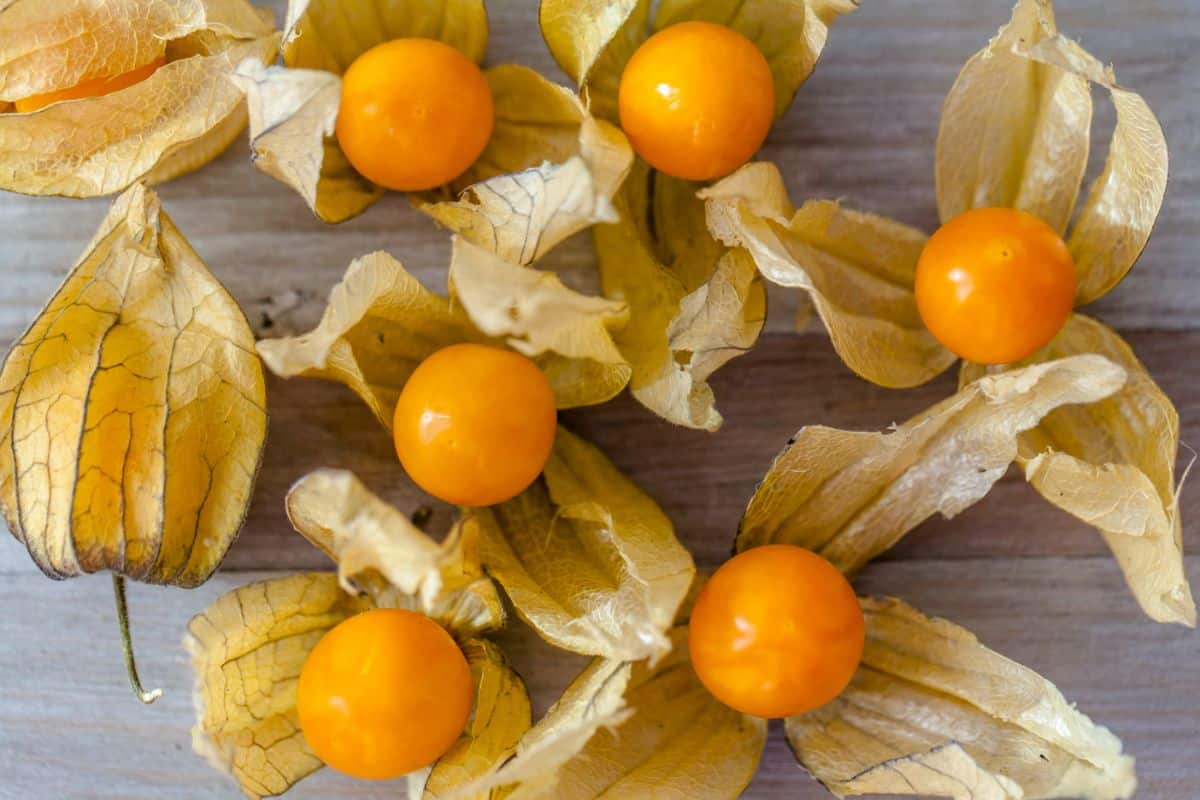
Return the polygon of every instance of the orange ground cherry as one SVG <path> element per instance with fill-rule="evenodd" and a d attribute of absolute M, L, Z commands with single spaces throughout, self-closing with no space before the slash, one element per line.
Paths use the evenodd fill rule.
<path fill-rule="evenodd" d="M 1060 331 L 1072 311 L 1077 287 L 1074 261 L 1062 237 L 1042 220 L 1025 212 L 1008 208 L 980 208 L 963 212 L 945 223 L 926 243 L 916 269 L 915 294 L 920 315 L 933 336 L 960 357 L 981 364 L 1007 364 L 1029 356 L 1049 342 Z"/>
<path fill-rule="evenodd" d="M 160 57 L 149 63 L 114 77 L 101 77 L 85 81 L 72 87 L 35 95 L 14 101 L 14 107 L 17 112 L 26 113 L 38 110 L 53 103 L 70 100 L 102 96 L 130 87 L 146 79 L 165 63 L 165 57 Z"/>
<path fill-rule="evenodd" d="M 707 22 L 693 21 L 672 25 L 650 37 L 630 58 L 619 85 L 619 113 L 621 125 L 636 152 L 654 168 L 676 177 L 699 181 L 725 176 L 749 160 L 761 146 L 770 129 L 775 108 L 775 90 L 770 68 L 763 54 L 752 41 L 727 26 Z"/>
<path fill-rule="evenodd" d="M 433 39 L 405 38 L 382 43 L 361 54 L 344 73 L 336 131 L 338 142 L 352 166 L 369 180 L 392 190 L 417 191 L 436 188 L 460 176 L 477 160 L 490 139 L 494 123 L 494 110 L 491 89 L 477 65 L 455 48 Z"/>
<path fill-rule="evenodd" d="M 690 618 L 689 647 L 693 666 L 700 680 L 716 698 L 732 708 L 758 717 L 777 718 L 810 711 L 832 700 L 845 689 L 858 668 L 865 642 L 864 617 L 856 595 L 846 578 L 827 560 L 808 550 L 790 545 L 767 545 L 744 551 L 721 566 L 701 589 Z"/>
<path fill-rule="evenodd" d="M 337 770 L 358 778 L 380 780 L 395 778 L 432 763 L 454 744 L 466 724 L 473 702 L 473 683 L 466 657 L 448 633 L 429 618 L 408 610 L 376 609 L 353 616 L 330 630 L 309 654 L 299 677 L 297 705 L 303 736 L 320 759 Z"/>
<path fill-rule="evenodd" d="M 488 506 L 510 499 L 529 486 L 541 473 L 554 444 L 557 420 L 555 396 L 547 378 L 535 363 L 519 353 L 476 344 L 457 344 L 439 350 L 421 363 L 405 384 L 395 410 L 393 432 L 398 457 L 411 478 L 427 492 L 447 502 L 467 506 Z"/>

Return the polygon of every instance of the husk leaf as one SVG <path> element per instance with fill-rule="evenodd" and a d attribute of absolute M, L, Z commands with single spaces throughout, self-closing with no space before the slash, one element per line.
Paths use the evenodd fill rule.
<path fill-rule="evenodd" d="M 323 468 L 304 477 L 293 486 L 286 498 L 287 513 L 295 529 L 337 563 L 340 586 L 350 594 L 367 593 L 378 607 L 415 609 L 438 622 L 462 641 L 502 626 L 505 612 L 494 583 L 482 573 L 477 544 L 465 540 L 460 526 L 456 528 L 439 544 L 419 529 L 404 514 L 369 491 L 351 472 Z"/>
<path fill-rule="evenodd" d="M 1077 313 L 1049 345 L 1024 363 L 1041 363 L 1082 353 L 1096 353 L 1123 367 L 1128 377 L 1121 390 L 1091 405 L 1061 408 L 1048 415 L 1034 428 L 1021 434 L 1018 460 L 1032 486 L 1050 502 L 1098 529 L 1111 548 L 1138 602 L 1153 620 L 1196 626 L 1196 610 L 1183 563 L 1181 519 L 1174 470 L 1179 444 L 1179 419 L 1175 408 L 1125 342 L 1109 327 Z M 969 382 L 986 373 L 983 367 L 965 364 L 960 379 Z M 991 373 L 1003 374 L 1003 369 L 989 369 Z"/>
<path fill-rule="evenodd" d="M 554 450 L 542 478 L 515 499 L 490 508 L 472 510 L 463 526 L 477 529 L 486 571 L 504 588 L 520 616 L 550 643 L 575 652 L 626 661 L 661 658 L 671 646 L 665 635 L 695 573 L 691 557 L 675 538 L 671 523 L 655 503 L 623 475 L 596 448 L 560 427 Z"/>
<path fill-rule="evenodd" d="M 779 170 L 768 162 L 758 162 L 747 166 L 699 194 L 707 203 L 708 226 L 716 238 L 731 246 L 745 247 L 762 274 L 776 284 L 803 289 L 809 296 L 831 336 L 834 348 L 851 369 L 873 383 L 895 388 L 922 384 L 952 365 L 957 358 L 934 339 L 920 319 L 913 292 L 915 266 L 927 237 L 917 230 L 874 215 L 844 209 L 835 201 L 808 201 L 797 211 L 790 205 Z"/>
<path fill-rule="evenodd" d="M 1094 403 L 1119 391 L 1127 376 L 1123 368 L 1099 355 L 1082 355 L 1047 362 L 1001 375 L 984 377 L 965 386 L 959 392 L 887 433 L 848 432 L 817 425 L 801 429 L 771 466 L 746 510 L 737 539 L 738 551 L 767 543 L 786 543 L 805 547 L 823 555 L 844 572 L 853 573 L 936 512 L 951 518 L 984 496 L 1018 455 L 1018 434 L 1034 427 L 1053 409 L 1076 403 Z"/>
<path fill-rule="evenodd" d="M 939 213 L 943 222 L 973 207 L 1013 207 L 1040 217 L 1062 234 L 1067 229 L 1087 163 L 1093 105 L 1088 81 L 1075 72 L 1029 59 L 1016 51 L 1018 46 L 1031 46 L 1055 36 L 1053 9 L 1049 0 L 1019 0 L 1011 19 L 987 45 L 966 62 L 944 102 L 937 141 L 935 179 Z"/>
<path fill-rule="evenodd" d="M 277 795 L 324 765 L 303 739 L 296 709 L 296 683 L 308 654 L 326 632 L 345 619 L 370 608 L 370 601 L 343 593 L 333 573 L 304 573 L 241 587 L 222 596 L 192 620 L 184 640 L 196 678 L 195 699 L 197 722 L 193 730 L 193 748 L 217 769 L 232 775 L 249 798 Z"/>
<path fill-rule="evenodd" d="M 951 797 L 961 800 L 1016 800 L 1020 798 L 1087 798 L 1091 800 L 1120 800 L 1131 797 L 1136 787 L 1133 758 L 1123 754 L 1119 739 L 1075 709 L 1054 685 L 1038 674 L 984 647 L 972 634 L 948 621 L 927 617 L 898 600 L 862 598 L 868 633 L 862 666 L 849 687 L 840 697 L 814 712 L 787 719 L 786 734 L 799 762 L 836 795 L 888 794 Z"/>
<path fill-rule="evenodd" d="M 602 289 L 606 296 L 629 304 L 631 321 L 617 336 L 617 345 L 633 367 L 630 391 L 644 406 L 677 425 L 713 431 L 723 422 L 707 379 L 722 365 L 754 346 L 766 318 L 766 291 L 752 263 L 744 254 L 730 251 L 710 237 L 703 223 L 703 206 L 695 196 L 695 185 L 654 173 L 639 162 L 616 199 L 621 221 L 593 228 Z M 650 202 L 652 181 L 654 202 Z"/>
<path fill-rule="evenodd" d="M 121 191 L 138 181 L 162 181 L 205 163 L 224 149 L 246 123 L 242 91 L 228 79 L 238 63 L 250 57 L 264 64 L 274 58 L 279 43 L 267 12 L 262 12 L 242 0 L 199 0 L 189 3 L 156 3 L 140 0 L 85 5 L 25 0 L 0 8 L 0 102 L 76 86 L 83 81 L 127 72 L 165 55 L 169 62 L 140 83 L 104 96 L 58 102 L 31 113 L 0 113 L 0 188 L 31 194 L 88 197 Z"/>
<path fill-rule="evenodd" d="M 214 572 L 241 526 L 250 499 L 266 433 L 265 381 L 248 323 L 239 307 L 202 263 L 148 189 L 137 184 L 118 198 L 85 252 L 46 307 L 10 350 L 0 373 L 0 503 L 11 530 L 46 574 L 59 579 L 105 569 L 144 582 L 196 586 Z"/>

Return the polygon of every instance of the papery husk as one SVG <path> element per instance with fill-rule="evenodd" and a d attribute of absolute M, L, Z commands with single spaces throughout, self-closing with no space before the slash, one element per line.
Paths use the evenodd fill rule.
<path fill-rule="evenodd" d="M 443 297 L 424 288 L 396 259 L 381 251 L 358 258 L 352 262 L 341 282 L 332 290 L 326 311 L 315 329 L 300 336 L 260 341 L 257 347 L 269 369 L 283 377 L 316 377 L 343 383 L 358 394 L 386 428 L 391 428 L 393 409 L 405 382 L 419 363 L 442 347 L 461 342 L 488 343 L 488 337 L 477 329 L 456 299 Z M 547 350 L 535 358 L 550 379 L 560 408 L 603 402 L 622 389 L 609 368 L 596 369 L 592 358 L 580 359 Z M 561 330 L 564 323 L 559 309 L 541 305 L 538 318 L 526 317 L 526 339 L 541 339 L 543 330 Z M 603 367 L 608 345 L 599 335 L 592 344 L 596 349 L 596 363 Z M 612 317 L 610 308 L 586 306 L 603 321 Z M 490 272 L 480 278 L 495 282 L 503 277 Z M 599 330 L 586 321 L 579 321 L 579 327 Z M 506 287 L 495 286 L 486 291 L 504 292 Z M 459 289 L 471 292 L 460 278 Z"/>
<path fill-rule="evenodd" d="M 505 612 L 494 583 L 482 573 L 477 544 L 457 526 L 439 544 L 418 528 L 404 514 L 369 491 L 351 472 L 324 468 L 305 476 L 292 487 L 286 498 L 287 514 L 295 529 L 337 563 L 340 584 L 348 594 L 368 593 L 377 606 L 418 611 L 447 628 L 461 641 L 502 626 Z"/>
<path fill-rule="evenodd" d="M 655 31 L 687 20 L 703 20 L 727 25 L 751 39 L 761 49 L 771 68 L 776 92 L 776 116 L 782 116 L 798 88 L 811 73 L 827 39 L 828 29 L 836 18 L 858 7 L 852 0 L 665 0 L 659 4 L 651 25 Z M 653 31 L 648 28 L 651 3 L 647 0 L 541 0 L 539 16 L 542 33 L 555 60 L 579 87 L 592 112 L 610 121 L 617 118 L 617 95 L 621 73 L 635 50 Z"/>
<path fill-rule="evenodd" d="M 225 594 L 193 619 L 183 642 L 190 655 L 196 679 L 195 702 L 197 721 L 192 733 L 193 749 L 219 770 L 232 775 L 248 798 L 278 795 L 324 765 L 304 740 L 296 708 L 296 683 L 308 654 L 326 632 L 347 618 L 372 607 L 369 600 L 348 595 L 339 588 L 337 577 L 331 573 L 303 573 L 248 585 Z"/>
<path fill-rule="evenodd" d="M 617 219 L 612 200 L 634 161 L 631 146 L 618 128 L 587 115 L 581 102 L 568 90 L 519 65 L 503 65 L 485 72 L 494 99 L 496 125 L 487 147 L 468 172 L 451 185 L 458 199 L 439 202 L 418 202 L 418 207 L 443 225 L 506 260 L 517 264 L 532 264 L 565 238 L 598 222 L 613 222 Z"/>
<path fill-rule="evenodd" d="M 727 245 L 746 248 L 760 271 L 770 281 L 807 292 L 831 336 L 834 348 L 852 370 L 874 383 L 893 388 L 911 387 L 928 381 L 953 364 L 957 357 L 935 340 L 922 323 L 913 294 L 915 267 L 927 237 L 920 231 L 881 217 L 842 208 L 838 202 L 827 200 L 808 201 L 797 211 L 791 206 L 779 170 L 768 162 L 751 163 L 699 194 L 706 201 L 709 230 Z"/>
<path fill-rule="evenodd" d="M 1128 377 L 1121 391 L 1090 405 L 1059 408 L 1021 436 L 1018 460 L 1032 486 L 1051 503 L 1097 528 L 1114 553 L 1132 591 L 1145 612 L 1156 621 L 1196 626 L 1196 610 L 1183 562 L 1181 520 L 1174 470 L 1179 444 L 1179 419 L 1175 408 L 1125 342 L 1111 329 L 1087 316 L 1074 314 L 1053 342 L 1024 363 L 1036 364 L 1081 353 L 1096 353 L 1123 367 Z M 983 366 L 966 364 L 959 379 L 966 383 L 986 373 Z M 986 369 L 988 373 L 1003 373 L 1003 368 Z"/>
<path fill-rule="evenodd" d="M 862 665 L 849 688 L 834 701 L 813 712 L 786 719 L 786 734 L 799 762 L 837 796 L 875 794 L 952 797 L 958 800 L 1016 800 L 1020 798 L 1087 798 L 1091 800 L 1123 800 L 1132 796 L 1136 787 L 1133 757 L 1123 755 L 1119 739 L 1074 708 L 1050 681 L 983 646 L 971 633 L 947 621 L 927 617 L 898 600 L 862 598 L 868 632 Z"/>
<path fill-rule="evenodd" d="M 802 546 L 821 554 L 844 572 L 853 573 L 936 512 L 951 518 L 983 497 L 1018 455 L 1018 435 L 1035 427 L 1051 410 L 1071 404 L 1094 403 L 1119 391 L 1126 379 L 1125 369 L 1100 355 L 1079 355 L 975 380 L 953 396 L 886 433 L 851 432 L 820 426 L 801 428 L 774 462 L 755 493 L 742 519 L 736 545 L 739 551 L 772 542 Z"/>
<path fill-rule="evenodd" d="M 978 207 L 1012 207 L 1034 214 L 1063 234 L 1071 217 L 1088 159 L 1092 103 L 1088 81 L 1076 73 L 1030 59 L 1016 51 L 1017 45 L 1032 46 L 1056 35 L 1052 5 L 1047 0 L 1020 0 L 1014 8 L 1013 17 L 987 45 L 966 62 L 944 102 L 937 142 L 935 178 L 939 214 L 943 222 L 964 211 Z"/>
<path fill-rule="evenodd" d="M 483 562 L 488 574 L 502 585 L 520 616 L 550 643 L 574 652 L 627 661 L 662 658 L 670 647 L 667 631 L 695 573 L 691 557 L 676 539 L 671 523 L 655 503 L 623 475 L 595 447 L 560 427 L 555 446 L 542 478 L 514 499 L 490 508 L 472 509 L 463 526 L 477 529 Z"/>
<path fill-rule="evenodd" d="M 90 244 L 49 303 L 9 352 L 0 375 L 0 503 L 10 528 L 45 574 L 58 579 L 104 570 L 141 581 L 190 587 L 203 583 L 219 564 L 240 529 L 250 499 L 266 433 L 265 380 L 245 315 L 170 221 L 153 192 L 137 184 L 118 198 Z"/>
<path fill-rule="evenodd" d="M 742 253 L 730 251 L 710 237 L 703 223 L 703 207 L 695 195 L 696 185 L 658 174 L 638 163 L 617 198 L 620 222 L 593 228 L 602 289 L 606 296 L 629 304 L 631 321 L 617 336 L 618 347 L 634 368 L 629 390 L 644 406 L 677 425 L 713 431 L 723 423 L 707 380 L 716 369 L 754 346 L 766 318 L 766 291 L 751 260 Z"/>
<path fill-rule="evenodd" d="M 0 188 L 25 193 L 87 197 L 118 192 L 138 181 L 161 182 L 209 161 L 233 141 L 246 119 L 242 92 L 228 77 L 245 58 L 267 63 L 274 58 L 279 44 L 269 14 L 241 0 L 207 0 L 170 4 L 128 0 L 84 7 L 72 3 L 23 0 L 0 9 L 0 100 L 8 101 L 75 86 L 84 81 L 130 71 L 165 55 L 169 62 L 139 83 L 108 95 L 55 103 L 33 112 L 0 114 Z"/>

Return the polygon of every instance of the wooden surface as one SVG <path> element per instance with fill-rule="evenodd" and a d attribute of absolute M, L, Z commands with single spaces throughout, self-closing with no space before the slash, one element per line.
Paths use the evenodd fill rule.
<path fill-rule="evenodd" d="M 373 489 L 408 509 L 420 502 L 366 409 L 342 388 L 315 381 L 270 381 L 271 436 L 251 515 L 224 568 L 208 585 L 192 592 L 131 586 L 130 602 L 144 678 L 167 692 L 153 708 L 138 707 L 125 686 L 108 578 L 95 576 L 57 584 L 42 577 L 15 540 L 0 541 L 0 798 L 212 798 L 237 796 L 234 786 L 190 752 L 190 675 L 179 643 L 188 618 L 226 589 L 285 570 L 328 566 L 288 526 L 281 510 L 285 488 L 313 466 L 353 468 Z M 1200 797 L 1200 634 L 1144 620 L 1096 533 L 1045 504 L 1013 474 L 955 521 L 932 520 L 862 574 L 860 590 L 894 595 L 971 628 L 990 646 L 1046 674 L 1089 714 L 1114 730 L 1138 758 L 1142 798 L 1177 800 Z M 825 56 L 763 154 L 780 164 L 796 199 L 827 195 L 928 228 L 935 224 L 931 166 L 939 105 L 960 65 L 1007 18 L 1009 0 L 867 0 L 859 12 L 836 26 Z M 671 428 L 627 399 L 567 415 L 567 424 L 600 445 L 665 507 L 700 564 L 711 568 L 727 556 L 737 517 L 772 457 L 796 428 L 809 422 L 875 430 L 902 419 L 952 391 L 948 375 L 921 389 L 899 392 L 870 387 L 841 365 L 823 335 L 789 333 L 793 297 L 773 293 L 768 333 L 751 354 L 732 363 L 713 381 L 727 425 L 716 435 Z M 1089 310 L 1121 329 L 1180 409 L 1185 441 L 1200 442 L 1200 386 L 1192 370 L 1200 340 L 1200 291 L 1195 254 L 1200 187 L 1200 2 L 1059 0 L 1059 25 L 1117 71 L 1119 81 L 1142 92 L 1161 119 L 1171 150 L 1171 182 L 1156 232 L 1135 270 L 1118 289 Z M 267 337 L 313 323 L 329 289 L 352 257 L 374 249 L 390 249 L 432 287 L 443 289 L 447 237 L 392 196 L 354 221 L 332 229 L 314 220 L 298 198 L 250 166 L 242 143 L 207 168 L 161 188 L 167 210 Z M 0 196 L 0 340 L 9 341 L 25 326 L 73 262 L 105 212 L 107 202 Z M 524 62 L 560 78 L 536 33 L 534 0 L 492 0 L 492 62 Z M 518 626 L 501 637 L 542 711 L 582 660 L 547 648 Z M 819 798 L 827 795 L 796 766 L 776 728 L 748 798 Z M 360 784 L 326 772 L 300 784 L 290 797 L 397 797 L 396 787 Z M 589 286 L 589 243 L 580 236 L 557 250 L 549 261 L 577 285 Z M 1200 492 L 1184 491 L 1185 545 L 1197 551 Z M 1098 132 L 1106 138 L 1113 114 L 1098 93 Z M 1093 175 L 1105 148 L 1094 146 Z"/>

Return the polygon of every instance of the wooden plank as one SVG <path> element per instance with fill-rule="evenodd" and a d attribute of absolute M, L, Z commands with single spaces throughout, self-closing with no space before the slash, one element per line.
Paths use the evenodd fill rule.
<path fill-rule="evenodd" d="M 0 672 L 4 677 L 4 701 L 0 703 L 0 796 L 142 799 L 232 797 L 232 785 L 190 751 L 191 675 L 179 643 L 190 616 L 223 592 L 269 573 L 223 573 L 195 592 L 136 586 L 129 589 L 133 624 L 144 679 L 167 692 L 153 707 L 141 707 L 126 690 L 107 577 L 95 576 L 57 584 L 33 575 L 10 576 L 0 583 L 0 605 L 10 612 L 0 617 Z M 1044 673 L 1094 719 L 1112 728 L 1139 759 L 1143 798 L 1200 797 L 1200 773 L 1194 765 L 1195 720 L 1200 717 L 1200 674 L 1188 667 L 1200 661 L 1200 639 L 1188 631 L 1146 622 L 1115 588 L 1116 568 L 1104 558 L 1000 559 L 876 563 L 858 581 L 863 592 L 898 595 L 929 613 L 946 615 L 977 633 L 987 645 Z M 584 661 L 541 644 L 517 622 L 499 640 L 530 686 L 538 714 L 546 708 Z M 745 797 L 813 799 L 829 797 L 795 765 L 776 723 L 760 771 Z M 300 784 L 290 798 L 395 798 L 396 788 L 357 782 L 326 772 Z"/>

